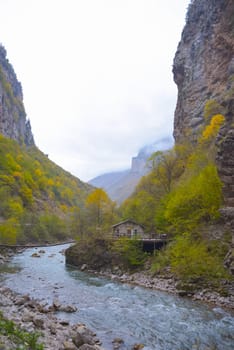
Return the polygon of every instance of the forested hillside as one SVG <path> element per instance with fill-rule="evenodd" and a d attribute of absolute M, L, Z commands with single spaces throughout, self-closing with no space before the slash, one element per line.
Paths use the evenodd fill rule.
<path fill-rule="evenodd" d="M 94 190 L 92 186 L 84 183 L 55 164 L 35 146 L 34 138 L 31 129 L 30 122 L 27 118 L 23 102 L 22 88 L 11 65 L 8 60 L 5 48 L 0 44 L 0 243 L 5 244 L 47 242 L 61 241 L 76 236 L 82 224 L 82 229 L 89 227 L 86 203 L 86 197 Z"/>
<path fill-rule="evenodd" d="M 93 188 L 89 185 L 85 184 L 55 164 L 35 146 L 27 147 L 19 144 L 15 141 L 0 135 L 0 234 L 0 243 L 35 242 L 39 241 L 44 242 L 54 240 L 62 240 L 73 236 L 72 223 L 74 213 L 84 205 L 84 201 L 87 195 Z"/>

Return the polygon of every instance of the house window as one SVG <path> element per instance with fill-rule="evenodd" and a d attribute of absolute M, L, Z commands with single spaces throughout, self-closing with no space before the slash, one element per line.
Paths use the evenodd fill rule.
<path fill-rule="evenodd" d="M 137 229 L 134 229 L 134 234 L 136 237 L 137 233 Z"/>

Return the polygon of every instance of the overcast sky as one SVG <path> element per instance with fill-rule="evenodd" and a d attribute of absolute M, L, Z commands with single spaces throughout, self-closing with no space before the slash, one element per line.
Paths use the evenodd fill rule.
<path fill-rule="evenodd" d="M 6 48 L 10 60 L 23 87 L 25 109 L 30 120 L 37 146 L 59 165 L 85 181 L 104 172 L 129 168 L 131 159 L 145 145 L 165 137 L 171 136 L 173 128 L 173 116 L 176 103 L 177 88 L 173 81 L 172 70 L 173 59 L 185 21 L 186 10 L 190 0 L 0 0 L 0 41 Z"/>

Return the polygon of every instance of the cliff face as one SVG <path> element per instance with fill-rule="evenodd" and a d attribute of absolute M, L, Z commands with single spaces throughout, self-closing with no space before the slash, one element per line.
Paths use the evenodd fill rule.
<path fill-rule="evenodd" d="M 24 109 L 22 89 L 21 85 L 18 81 L 15 73 L 11 65 L 6 57 L 6 51 L 2 45 L 0 45 L 0 133 L 9 138 L 16 140 L 19 144 L 34 145 L 34 141 L 29 120 L 26 119 L 26 114 Z"/>
<path fill-rule="evenodd" d="M 221 107 L 221 112 L 225 115 L 226 121 L 217 139 L 218 150 L 217 163 L 220 175 L 224 185 L 224 194 L 226 206 L 234 206 L 234 90 L 234 0 L 195 0 L 190 3 L 187 15 L 186 23 L 182 35 L 174 60 L 173 66 L 174 80 L 178 88 L 178 97 L 174 121 L 174 136 L 176 142 L 181 142 L 184 138 L 189 137 L 193 140 L 196 140 L 198 130 L 203 126 L 205 121 L 203 115 L 205 103 L 210 100 L 216 101 Z"/>

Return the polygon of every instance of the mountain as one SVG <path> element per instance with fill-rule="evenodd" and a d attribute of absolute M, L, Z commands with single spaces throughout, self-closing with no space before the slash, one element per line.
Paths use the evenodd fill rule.
<path fill-rule="evenodd" d="M 182 35 L 174 60 L 173 66 L 174 80 L 178 88 L 178 96 L 174 122 L 174 133 L 175 141 L 179 143 L 188 137 L 196 142 L 197 134 L 202 126 L 207 122 L 203 112 L 205 110 L 214 114 L 221 113 L 225 115 L 225 124 L 222 128 L 218 136 L 217 141 L 218 151 L 217 162 L 220 177 L 224 184 L 223 192 L 226 206 L 234 207 L 234 95 L 234 4 L 233 0 L 197 0 L 191 2 L 188 10 L 186 23 Z"/>
<path fill-rule="evenodd" d="M 30 121 L 26 119 L 26 114 L 25 109 L 23 103 L 23 97 L 22 88 L 20 83 L 17 79 L 16 75 L 12 66 L 9 62 L 6 56 L 6 51 L 4 47 L 0 43 L 0 133 L 5 136 L 12 139 L 17 141 L 20 144 L 25 144 L 29 146 L 34 146 L 34 140 L 31 129 Z"/>
<path fill-rule="evenodd" d="M 90 184 L 96 187 L 103 188 L 107 192 L 111 199 L 115 201 L 120 204 L 131 195 L 134 191 L 141 178 L 145 175 L 150 171 L 150 167 L 147 165 L 147 161 L 151 154 L 157 150 L 164 150 L 168 148 L 172 145 L 172 139 L 168 137 L 158 140 L 151 144 L 144 146 L 139 152 L 137 156 L 132 158 L 131 163 L 131 168 L 123 171 L 107 173 L 94 178 L 89 181 L 89 185 Z"/>
<path fill-rule="evenodd" d="M 22 87 L 18 81 L 13 68 L 6 57 L 6 50 L 0 45 L 0 243 L 20 243 L 54 241 L 62 240 L 73 235 L 72 228 L 77 220 L 73 216 L 83 208 L 86 197 L 92 191 L 93 187 L 81 181 L 67 172 L 51 161 L 36 147 L 31 129 L 30 123 L 26 116 L 23 101 Z"/>

